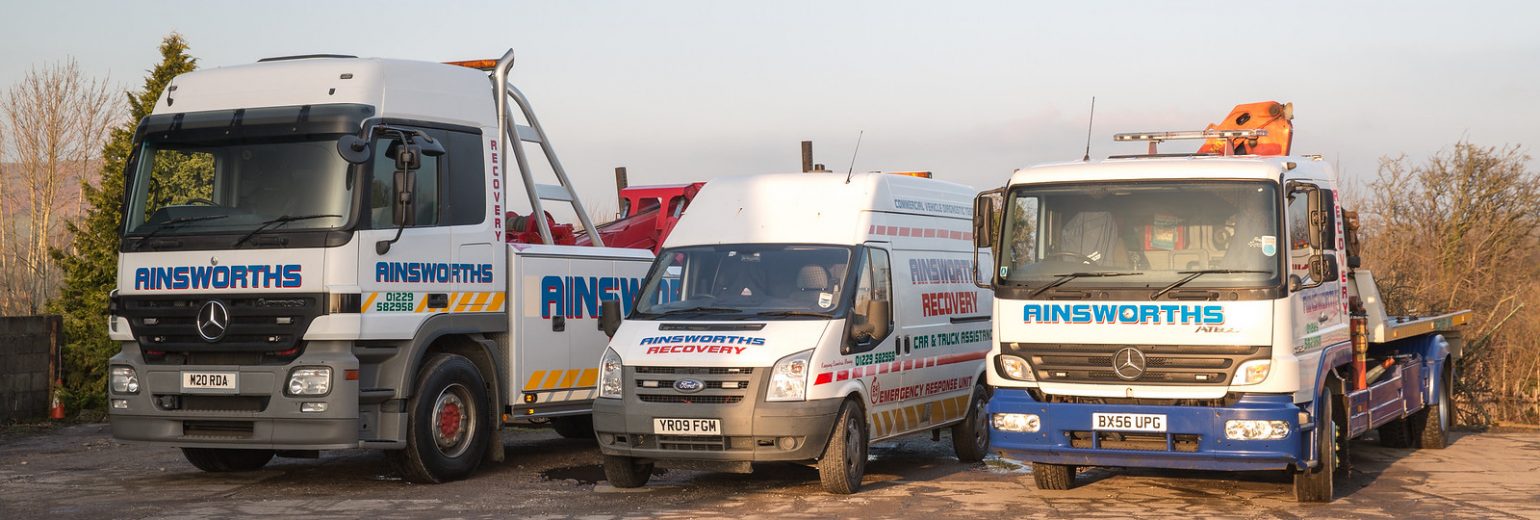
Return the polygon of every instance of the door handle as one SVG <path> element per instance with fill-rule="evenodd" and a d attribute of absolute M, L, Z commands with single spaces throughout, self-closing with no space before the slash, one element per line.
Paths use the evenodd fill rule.
<path fill-rule="evenodd" d="M 445 308 L 449 307 L 449 299 L 447 293 L 430 293 L 428 296 L 427 307 L 435 309 Z"/>

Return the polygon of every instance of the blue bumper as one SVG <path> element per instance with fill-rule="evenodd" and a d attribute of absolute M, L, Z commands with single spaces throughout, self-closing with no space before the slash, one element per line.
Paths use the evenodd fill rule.
<path fill-rule="evenodd" d="M 1306 467 L 1313 458 L 1313 424 L 1300 424 L 1300 408 L 1286 395 L 1247 394 L 1230 407 L 1069 404 L 1038 402 L 1026 390 L 997 388 L 988 405 L 988 413 L 1036 413 L 1042 421 L 1039 432 L 1006 432 L 991 428 L 991 446 L 1007 455 L 1025 461 L 1083 466 L 1110 466 L 1232 471 L 1273 470 Z M 1093 413 L 1164 414 L 1167 433 L 1125 434 L 1093 431 Z M 1225 421 L 1238 419 L 1286 421 L 1290 426 L 1290 434 L 1279 440 L 1227 440 L 1224 433 Z"/>

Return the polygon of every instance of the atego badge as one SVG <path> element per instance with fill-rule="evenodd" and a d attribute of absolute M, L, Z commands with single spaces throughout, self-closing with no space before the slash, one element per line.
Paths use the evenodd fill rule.
<path fill-rule="evenodd" d="M 210 300 L 199 310 L 195 320 L 195 326 L 200 336 L 205 340 L 211 342 L 217 342 L 225 336 L 229 320 L 229 315 L 226 306 L 218 300 Z"/>

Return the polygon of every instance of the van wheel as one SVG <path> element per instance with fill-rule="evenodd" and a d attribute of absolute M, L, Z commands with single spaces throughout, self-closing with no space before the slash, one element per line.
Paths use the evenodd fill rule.
<path fill-rule="evenodd" d="M 954 451 L 960 462 L 980 462 L 987 454 L 990 443 L 989 421 L 986 409 L 987 399 L 987 389 L 981 384 L 975 385 L 967 414 L 964 420 L 952 426 L 951 433 Z"/>
<path fill-rule="evenodd" d="M 1297 502 L 1329 502 L 1333 497 L 1334 475 L 1338 466 L 1337 439 L 1339 427 L 1336 423 L 1331 393 L 1324 392 L 1317 398 L 1320 403 L 1320 411 L 1316 418 L 1316 442 L 1320 460 L 1316 467 L 1303 469 L 1293 474 L 1294 493 Z"/>
<path fill-rule="evenodd" d="M 438 483 L 466 478 L 478 467 L 485 453 L 489 427 L 486 415 L 487 397 L 483 378 L 472 362 L 460 355 L 438 355 L 429 359 L 419 373 L 416 391 L 408 403 L 407 448 L 390 452 L 391 461 L 408 481 L 423 483 Z"/>
<path fill-rule="evenodd" d="M 1407 421 L 1410 428 L 1410 435 L 1419 448 L 1432 449 L 1444 449 L 1447 445 L 1447 433 L 1452 425 L 1454 414 L 1454 405 L 1449 387 L 1452 380 L 1448 375 L 1452 370 L 1446 368 L 1444 375 L 1438 383 L 1438 404 L 1431 406 L 1427 406 L 1410 416 Z"/>
<path fill-rule="evenodd" d="M 182 448 L 184 458 L 194 466 L 203 471 L 213 473 L 253 471 L 263 467 L 276 455 L 273 450 Z"/>
<path fill-rule="evenodd" d="M 1073 486 L 1077 467 L 1072 465 L 1052 464 L 1032 462 L 1032 472 L 1035 483 L 1040 490 L 1070 490 Z"/>
<path fill-rule="evenodd" d="M 818 463 L 818 468 L 822 484 L 826 491 L 836 494 L 852 494 L 860 489 L 868 454 L 868 441 L 865 422 L 859 405 L 851 401 L 847 401 L 841 407 L 834 430 Z"/>
<path fill-rule="evenodd" d="M 572 439 L 579 439 L 586 438 L 590 440 L 596 439 L 591 415 L 581 415 L 579 416 L 572 416 L 556 417 L 551 419 L 551 423 L 554 430 L 562 437 Z"/>
<path fill-rule="evenodd" d="M 640 462 L 635 457 L 603 455 L 603 469 L 607 479 L 611 485 L 617 488 L 636 488 L 644 485 L 649 481 L 655 465 L 651 462 L 645 463 Z"/>

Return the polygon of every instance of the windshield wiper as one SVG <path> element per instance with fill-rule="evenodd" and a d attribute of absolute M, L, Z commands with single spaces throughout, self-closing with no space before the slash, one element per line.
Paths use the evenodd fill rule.
<path fill-rule="evenodd" d="M 1271 273 L 1271 271 L 1261 270 L 1212 269 L 1203 269 L 1205 270 L 1182 271 L 1176 272 L 1179 274 L 1186 274 L 1188 275 L 1166 286 L 1149 297 L 1153 301 L 1173 290 L 1205 274 L 1230 274 L 1253 273 Z"/>
<path fill-rule="evenodd" d="M 790 310 L 779 310 L 775 311 L 756 312 L 756 316 L 780 316 L 784 317 L 797 316 L 828 318 L 833 318 L 832 313 L 812 311 Z"/>
<path fill-rule="evenodd" d="M 728 312 L 739 313 L 744 312 L 740 309 L 723 307 L 717 307 L 704 306 L 700 307 L 692 307 L 688 308 L 671 310 L 658 313 L 661 316 L 689 313 L 712 312 Z"/>
<path fill-rule="evenodd" d="M 1084 277 L 1106 277 L 1123 276 L 1140 275 L 1145 273 L 1139 272 L 1097 271 L 1099 272 L 1081 272 L 1069 273 L 1062 275 L 1056 280 L 1038 289 L 1028 296 L 1028 299 L 1033 298 L 1048 290 L 1061 285 L 1073 279 Z"/>
<path fill-rule="evenodd" d="M 341 215 L 329 214 L 318 214 L 314 215 L 292 216 L 283 216 L 273 219 L 265 221 L 256 228 L 242 237 L 232 245 L 232 249 L 238 247 L 256 235 L 270 229 L 275 229 L 290 222 L 328 217 L 341 218 Z"/>
<path fill-rule="evenodd" d="M 228 218 L 228 215 L 205 215 L 203 216 L 193 216 L 172 218 L 163 223 L 153 231 L 141 237 L 135 245 L 135 251 L 141 249 L 152 238 L 166 231 L 179 228 L 188 223 Z"/>

